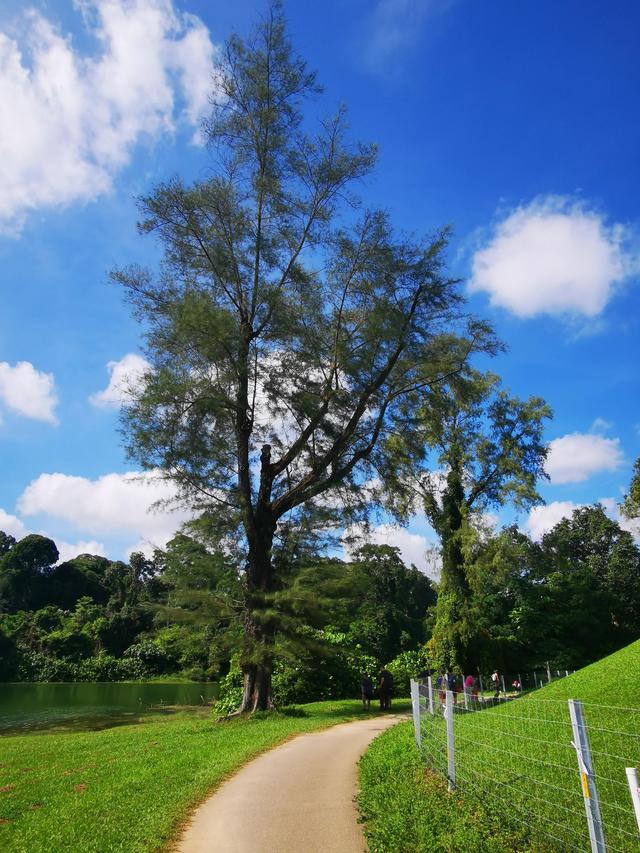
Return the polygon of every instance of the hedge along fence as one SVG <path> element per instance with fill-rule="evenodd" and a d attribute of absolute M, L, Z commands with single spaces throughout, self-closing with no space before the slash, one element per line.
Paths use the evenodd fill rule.
<path fill-rule="evenodd" d="M 466 692 L 441 691 L 428 680 L 411 684 L 416 742 L 428 767 L 448 778 L 450 787 L 492 802 L 499 808 L 506 824 L 522 828 L 544 850 L 569 850 L 628 853 L 640 850 L 640 806 L 636 770 L 640 761 L 640 710 L 563 700 L 543 699 L 535 695 L 485 703 Z"/>

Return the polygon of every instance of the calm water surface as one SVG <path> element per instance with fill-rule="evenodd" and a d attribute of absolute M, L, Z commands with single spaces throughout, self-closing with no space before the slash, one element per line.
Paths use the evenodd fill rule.
<path fill-rule="evenodd" d="M 68 730 L 97 729 L 138 722 L 144 715 L 173 713 L 181 706 L 205 706 L 215 698 L 217 685 L 210 683 L 84 683 L 18 683 L 0 684 L 0 734 L 48 730 Z"/>

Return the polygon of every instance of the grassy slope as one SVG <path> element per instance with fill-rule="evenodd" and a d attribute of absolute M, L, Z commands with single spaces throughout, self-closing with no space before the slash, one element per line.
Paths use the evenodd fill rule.
<path fill-rule="evenodd" d="M 137 853 L 162 849 L 194 806 L 235 769 L 259 753 L 298 733 L 310 731 L 362 716 L 361 703 L 353 701 L 315 703 L 304 707 L 309 716 L 298 718 L 273 715 L 216 723 L 209 714 L 183 712 L 174 716 L 96 732 L 30 735 L 0 738 L 0 849 L 5 853 L 56 853 L 70 850 L 79 853 Z"/>
<path fill-rule="evenodd" d="M 425 763 L 415 748 L 411 724 L 401 726 L 377 739 L 361 763 L 360 804 L 371 849 L 374 853 L 432 850 L 522 850 L 569 849 L 570 843 L 587 850 L 586 825 L 566 700 L 570 698 L 583 700 L 607 835 L 612 850 L 640 851 L 623 767 L 640 764 L 640 641 L 627 648 L 537 692 L 481 713 L 455 715 L 456 759 L 462 795 L 449 796 L 440 779 L 425 771 Z M 445 725 L 439 717 L 425 721 L 423 730 L 432 763 L 443 772 L 445 768 Z M 459 815 L 452 825 L 451 813 Z"/>

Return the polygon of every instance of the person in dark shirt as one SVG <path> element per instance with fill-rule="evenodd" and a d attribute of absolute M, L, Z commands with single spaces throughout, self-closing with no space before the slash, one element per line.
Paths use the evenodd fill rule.
<path fill-rule="evenodd" d="M 371 699 L 373 698 L 374 688 L 373 682 L 370 676 L 366 673 L 364 673 L 361 680 L 361 692 L 364 710 L 369 711 Z"/>
<path fill-rule="evenodd" d="M 393 686 L 393 676 L 385 667 L 381 668 L 379 675 L 380 677 L 378 688 L 379 689 L 380 705 L 381 710 L 388 710 L 390 707 L 390 703 Z"/>

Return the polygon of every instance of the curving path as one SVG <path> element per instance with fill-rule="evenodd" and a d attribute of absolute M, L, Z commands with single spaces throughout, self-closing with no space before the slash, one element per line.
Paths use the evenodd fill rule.
<path fill-rule="evenodd" d="M 176 848 L 179 853 L 363 853 L 365 843 L 354 800 L 357 783 L 357 761 L 372 740 L 382 731 L 406 717 L 392 714 L 335 726 L 322 731 L 299 736 L 254 759 L 220 787 L 194 814 Z"/>

